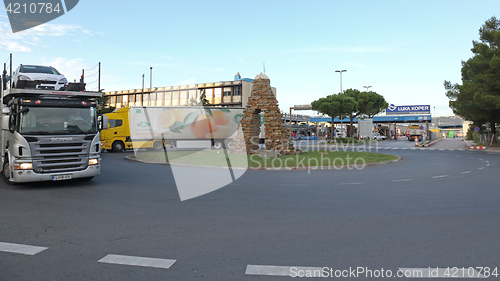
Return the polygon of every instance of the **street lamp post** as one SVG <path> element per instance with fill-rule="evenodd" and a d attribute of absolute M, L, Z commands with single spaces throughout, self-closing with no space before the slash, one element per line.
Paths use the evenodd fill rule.
<path fill-rule="evenodd" d="M 149 106 L 151 106 L 151 99 L 153 95 L 152 94 L 152 69 L 154 68 L 150 67 L 150 85 L 149 92 L 150 92 L 148 100 Z"/>
<path fill-rule="evenodd" d="M 340 74 L 340 93 L 342 93 L 342 73 L 348 71 L 346 70 L 336 70 L 335 72 L 341 73 Z"/>
<path fill-rule="evenodd" d="M 336 70 L 335 72 L 341 73 L 340 74 L 340 93 L 342 93 L 342 73 L 348 71 L 346 70 Z M 341 119 L 341 131 L 342 129 L 342 119 L 344 118 L 340 117 Z M 342 136 L 343 138 L 343 134 L 342 132 Z M 333 124 L 332 125 L 333 127 Z"/>
<path fill-rule="evenodd" d="M 142 90 L 141 95 L 141 99 L 140 103 L 142 107 L 143 106 L 144 94 L 144 73 L 142 76 Z"/>
<path fill-rule="evenodd" d="M 372 87 L 373 86 L 362 86 L 367 89 L 365 90 L 368 91 L 368 89 Z"/>

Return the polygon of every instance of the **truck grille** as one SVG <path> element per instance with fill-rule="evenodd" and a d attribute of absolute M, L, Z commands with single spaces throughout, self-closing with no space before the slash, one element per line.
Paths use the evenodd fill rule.
<path fill-rule="evenodd" d="M 83 136 L 74 137 L 73 135 L 71 141 L 52 141 L 52 139 L 58 139 L 53 136 L 49 137 L 37 137 L 37 142 L 29 141 L 33 159 L 33 168 L 36 173 L 44 173 L 65 172 L 83 170 L 87 168 L 88 164 L 89 146 L 90 148 L 91 141 L 85 140 Z"/>

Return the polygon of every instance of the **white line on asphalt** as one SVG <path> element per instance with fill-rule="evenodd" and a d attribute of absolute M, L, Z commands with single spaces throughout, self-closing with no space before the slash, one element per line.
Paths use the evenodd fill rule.
<path fill-rule="evenodd" d="M 396 180 L 392 180 L 392 182 L 401 182 L 410 181 L 413 179 L 400 179 Z"/>
<path fill-rule="evenodd" d="M 444 151 L 446 149 L 439 149 L 440 151 Z"/>
<path fill-rule="evenodd" d="M 471 173 L 471 171 L 464 171 L 466 172 L 462 172 L 459 174 L 464 174 Z"/>
<path fill-rule="evenodd" d="M 481 170 L 485 168 L 486 167 L 482 167 L 478 168 L 478 170 Z"/>
<path fill-rule="evenodd" d="M 396 147 L 397 148 L 391 148 L 394 150 L 400 149 Z"/>
<path fill-rule="evenodd" d="M 490 166 L 489 162 L 488 164 L 487 162 L 486 166 Z"/>
<path fill-rule="evenodd" d="M 442 175 L 438 176 L 434 176 L 431 178 L 441 178 L 448 177 L 448 175 Z"/>
<path fill-rule="evenodd" d="M 465 151 L 462 149 L 457 149 L 457 150 L 461 151 Z"/>
<path fill-rule="evenodd" d="M 478 159 L 481 161 L 483 161 L 483 159 L 481 158 Z"/>
<path fill-rule="evenodd" d="M 411 150 L 416 150 L 418 148 L 411 148 Z"/>
<path fill-rule="evenodd" d="M 299 272 L 299 271 L 304 273 L 309 271 L 312 274 L 316 273 L 317 275 L 314 277 L 322 277 L 321 270 L 323 269 L 320 267 L 311 267 L 289 266 L 280 266 L 258 265 L 247 265 L 245 273 L 247 275 L 257 275 L 278 276 L 282 276 L 297 277 Z"/>
<path fill-rule="evenodd" d="M 117 264 L 124 265 L 140 266 L 145 267 L 164 268 L 169 269 L 177 260 L 169 259 L 151 258 L 145 257 L 141 257 L 121 255 L 108 254 L 108 255 L 98 261 L 98 262 L 103 263 Z"/>
<path fill-rule="evenodd" d="M 5 252 L 16 253 L 28 255 L 34 255 L 38 253 L 47 249 L 49 249 L 47 247 L 43 247 L 27 245 L 11 243 L 0 242 L 0 251 Z"/>
<path fill-rule="evenodd" d="M 489 161 L 487 160 L 484 162 L 489 163 Z"/>
<path fill-rule="evenodd" d="M 356 182 L 352 183 L 339 183 L 342 185 L 354 185 L 363 184 L 360 182 Z"/>
<path fill-rule="evenodd" d="M 280 184 L 280 186 L 308 186 L 305 184 Z"/>

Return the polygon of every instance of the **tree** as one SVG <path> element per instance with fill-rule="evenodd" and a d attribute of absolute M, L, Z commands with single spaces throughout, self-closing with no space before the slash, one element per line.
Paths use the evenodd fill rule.
<path fill-rule="evenodd" d="M 204 89 L 200 97 L 200 101 L 202 106 L 212 106 L 209 101 L 206 97 L 206 93 L 205 89 Z"/>
<path fill-rule="evenodd" d="M 96 98 L 98 104 L 97 109 L 97 114 L 103 114 L 112 112 L 117 108 L 113 107 L 108 107 L 108 104 L 109 96 L 105 96 L 104 94 L 100 97 Z M 102 88 L 99 92 L 103 93 L 103 89 Z"/>
<path fill-rule="evenodd" d="M 356 108 L 357 104 L 354 98 L 347 96 L 338 94 L 340 95 L 330 95 L 324 98 L 321 98 L 312 102 L 312 109 L 326 115 L 330 116 L 332 119 L 331 123 L 332 125 L 332 129 L 331 136 L 333 136 L 334 122 L 334 118 L 338 117 L 342 119 L 343 117 L 352 113 Z"/>
<path fill-rule="evenodd" d="M 350 127 L 353 128 L 353 119 L 357 117 L 368 116 L 366 117 L 371 118 L 375 115 L 381 112 L 388 107 L 388 103 L 385 101 L 384 97 L 372 91 L 368 92 L 362 92 L 356 89 L 349 89 L 340 94 L 343 95 L 354 98 L 357 104 L 357 106 L 353 108 L 353 111 L 349 113 L 350 123 Z M 353 130 L 351 130 L 350 135 L 352 138 Z"/>
<path fill-rule="evenodd" d="M 473 53 L 473 57 L 462 63 L 461 76 L 462 74 L 462 85 L 445 81 L 444 86 L 447 91 L 446 96 L 450 99 L 449 105 L 455 114 L 473 122 L 477 124 L 482 124 L 489 123 L 490 128 L 493 135 L 492 142 L 496 142 L 496 124 L 500 122 L 500 21 L 496 17 L 492 17 L 479 29 L 480 41 L 473 41 L 473 46 L 471 50 Z"/>

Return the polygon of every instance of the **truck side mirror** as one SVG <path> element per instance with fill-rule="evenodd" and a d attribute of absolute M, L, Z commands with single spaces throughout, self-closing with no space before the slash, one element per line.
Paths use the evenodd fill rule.
<path fill-rule="evenodd" d="M 105 115 L 100 115 L 99 118 L 99 131 L 104 130 L 102 129 L 107 129 L 108 127 L 108 117 Z"/>

